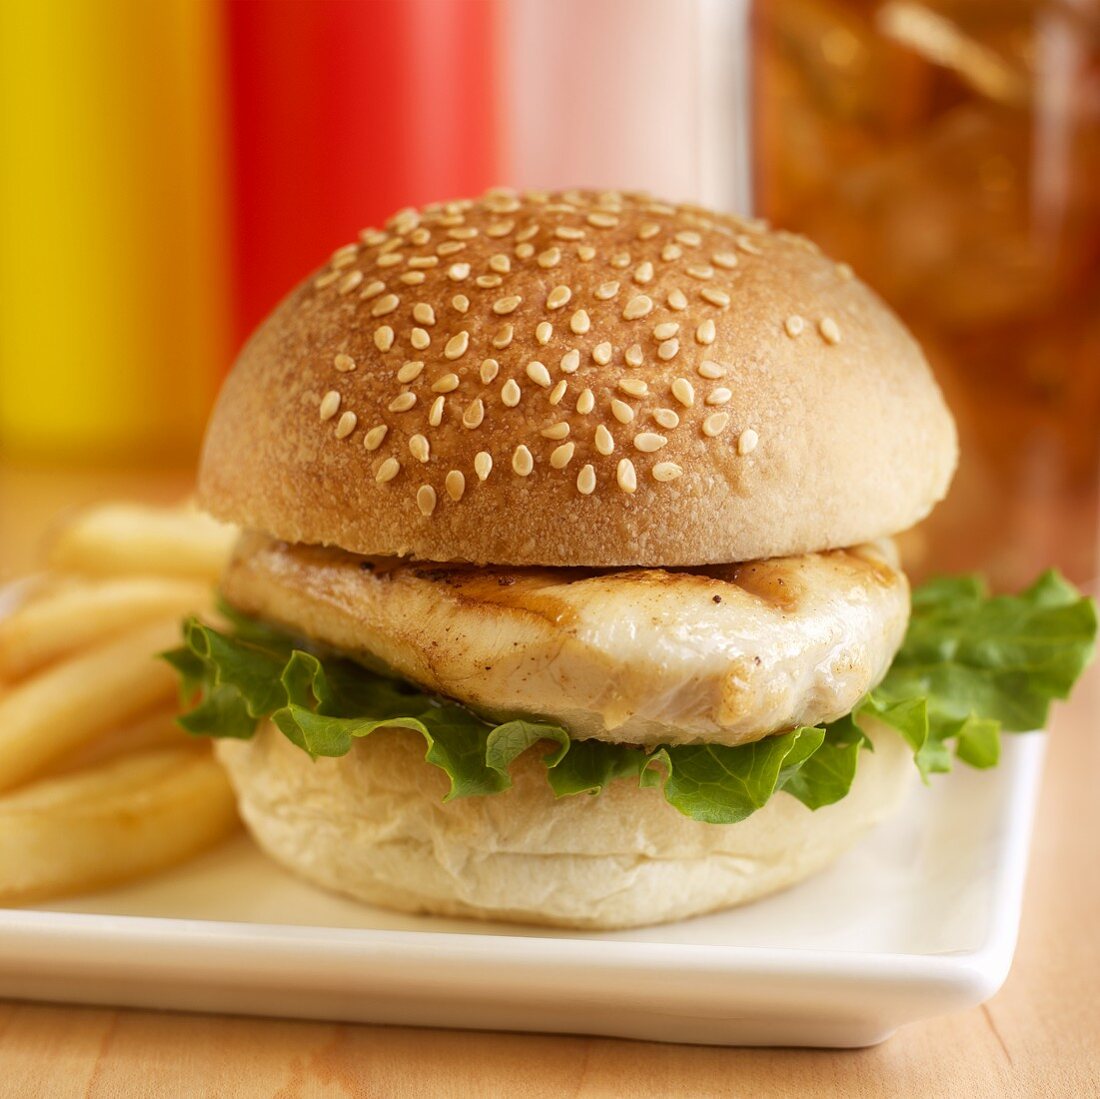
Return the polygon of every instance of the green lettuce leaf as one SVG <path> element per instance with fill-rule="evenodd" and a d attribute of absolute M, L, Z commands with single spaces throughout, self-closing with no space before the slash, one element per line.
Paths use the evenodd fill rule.
<path fill-rule="evenodd" d="M 824 726 L 798 728 L 737 747 L 714 745 L 662 746 L 653 750 L 574 738 L 560 725 L 526 718 L 495 723 L 460 705 L 331 653 L 320 653 L 267 625 L 223 608 L 231 628 L 223 633 L 193 618 L 183 625 L 183 646 L 163 655 L 179 672 L 184 699 L 194 704 L 179 723 L 196 736 L 249 738 L 266 719 L 312 758 L 347 754 L 355 741 L 382 727 L 406 729 L 423 737 L 426 761 L 444 771 L 451 783 L 447 798 L 492 795 L 511 786 L 510 767 L 520 755 L 543 744 L 542 760 L 554 795 L 598 794 L 614 780 L 632 780 L 644 787 L 659 787 L 668 803 L 695 820 L 716 824 L 742 821 L 782 790 L 813 810 L 838 801 L 849 792 L 861 752 L 872 747 L 864 726 L 870 717 L 896 731 L 908 743 L 922 777 L 951 770 L 954 757 L 973 767 L 993 767 L 1000 755 L 1000 733 L 1042 728 L 1053 700 L 1065 698 L 1092 654 L 1097 624 L 1095 605 L 1052 571 L 1018 596 L 990 596 L 979 579 L 972 577 L 938 579 L 915 591 L 908 635 L 883 681 L 847 715 Z"/>

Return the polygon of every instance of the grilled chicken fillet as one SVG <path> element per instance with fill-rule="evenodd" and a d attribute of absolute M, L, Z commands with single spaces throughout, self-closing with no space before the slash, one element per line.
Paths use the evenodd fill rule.
<path fill-rule="evenodd" d="M 560 723 L 575 737 L 644 745 L 706 742 L 735 745 L 795 726 L 821 723 L 844 715 L 882 678 L 901 642 L 908 619 L 908 587 L 891 542 L 765 561 L 694 569 L 475 568 L 360 557 L 340 550 L 289 544 L 254 534 L 243 538 L 223 582 L 224 597 L 240 610 L 395 674 L 492 717 L 532 716 Z"/>

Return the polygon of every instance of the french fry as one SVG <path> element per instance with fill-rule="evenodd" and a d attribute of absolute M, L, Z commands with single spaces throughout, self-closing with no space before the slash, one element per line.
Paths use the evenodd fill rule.
<path fill-rule="evenodd" d="M 164 869 L 197 854 L 230 834 L 238 826 L 233 793 L 224 774 L 210 753 L 186 749 L 164 749 L 142 752 L 72 775 L 44 780 L 0 799 L 0 903 L 20 903 L 96 888 Z"/>
<path fill-rule="evenodd" d="M 42 775 L 52 777 L 67 774 L 97 766 L 125 755 L 156 748 L 185 748 L 198 749 L 204 746 L 203 740 L 186 732 L 177 723 L 177 707 L 160 708 L 133 721 L 107 731 L 54 761 Z"/>
<path fill-rule="evenodd" d="M 213 599 L 210 587 L 201 581 L 168 578 L 135 577 L 83 582 L 55 589 L 28 600 L 0 621 L 0 679 L 16 680 L 64 657 L 153 619 L 181 616 L 206 610 Z"/>
<path fill-rule="evenodd" d="M 72 657 L 19 684 L 0 699 L 0 792 L 34 777 L 54 761 L 105 732 L 153 708 L 155 704 L 169 701 L 176 693 L 176 676 L 166 663 L 155 659 L 155 654 L 178 643 L 179 627 L 174 619 L 144 625 Z"/>
<path fill-rule="evenodd" d="M 188 577 L 214 582 L 220 576 L 236 538 L 237 530 L 192 508 L 159 508 L 129 504 L 107 504 L 80 512 L 57 533 L 49 553 L 49 563 L 54 568 L 99 576 L 146 575 Z"/>

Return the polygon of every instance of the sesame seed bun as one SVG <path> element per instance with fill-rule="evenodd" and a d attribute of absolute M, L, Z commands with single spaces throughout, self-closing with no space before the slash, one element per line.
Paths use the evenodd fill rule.
<path fill-rule="evenodd" d="M 898 320 L 864 285 L 801 238 L 706 210 L 617 193 L 491 194 L 480 199 L 405 211 L 333 254 L 331 262 L 292 292 L 252 337 L 226 383 L 209 426 L 200 472 L 200 500 L 214 515 L 289 541 L 338 546 L 357 553 L 518 565 L 697 565 L 803 553 L 877 539 L 914 525 L 945 493 L 957 458 L 954 424 L 918 347 Z"/>
<path fill-rule="evenodd" d="M 269 725 L 250 741 L 220 740 L 216 749 L 238 794 L 242 817 L 259 844 L 276 860 L 313 883 L 373 904 L 408 911 L 585 928 L 621 928 L 675 920 L 746 902 L 796 883 L 826 866 L 897 805 L 915 775 L 904 739 L 887 730 L 875 738 L 875 752 L 863 752 L 851 791 L 840 801 L 812 812 L 783 792 L 740 824 L 716 825 L 690 820 L 665 802 L 659 791 L 620 779 L 596 796 L 553 797 L 536 747 L 515 761 L 513 788 L 498 795 L 442 801 L 448 784 L 441 771 L 423 762 L 424 741 L 405 731 L 381 730 L 355 745 L 349 756 L 313 761 Z"/>

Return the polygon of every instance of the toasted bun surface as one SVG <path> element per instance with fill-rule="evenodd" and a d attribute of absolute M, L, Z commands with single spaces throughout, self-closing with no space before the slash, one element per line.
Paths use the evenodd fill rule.
<path fill-rule="evenodd" d="M 276 860 L 312 882 L 374 904 L 405 911 L 477 917 L 582 928 L 620 928 L 675 920 L 742 903 L 800 881 L 828 864 L 896 805 L 915 771 L 903 738 L 888 731 L 875 739 L 875 752 L 863 752 L 851 792 L 836 804 L 812 812 L 782 792 L 743 823 L 713 826 L 688 819 L 665 802 L 658 791 L 618 780 L 599 795 L 554 799 L 536 748 L 520 758 L 513 769 L 514 787 L 501 794 L 442 802 L 448 783 L 441 771 L 423 762 L 424 746 L 418 735 L 382 729 L 357 744 L 347 757 L 314 761 L 268 725 L 251 741 L 220 741 L 216 747 L 237 791 L 243 817 L 259 844 Z"/>
<path fill-rule="evenodd" d="M 295 542 L 335 545 L 357 553 L 520 565 L 686 565 L 749 560 L 851 545 L 900 531 L 921 519 L 945 492 L 957 457 L 954 425 L 919 349 L 901 324 L 869 290 L 803 239 L 705 210 L 619 194 L 512 195 L 495 191 L 481 199 L 407 211 L 334 254 L 331 263 L 296 289 L 255 333 L 226 383 L 209 427 L 200 473 L 200 501 L 217 516 Z"/>

